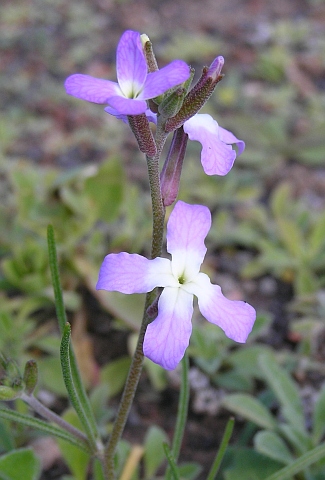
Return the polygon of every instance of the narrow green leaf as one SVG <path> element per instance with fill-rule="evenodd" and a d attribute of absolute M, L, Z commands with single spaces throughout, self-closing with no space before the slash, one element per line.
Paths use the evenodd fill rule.
<path fill-rule="evenodd" d="M 324 443 L 309 451 L 303 455 L 291 464 L 285 467 L 274 474 L 266 478 L 265 480 L 292 480 L 293 476 L 302 471 L 314 463 L 321 459 L 325 457 L 325 445 Z"/>
<path fill-rule="evenodd" d="M 254 444 L 255 448 L 258 452 L 267 456 L 281 463 L 286 464 L 291 463 L 294 459 L 287 446 L 281 437 L 274 432 L 266 431 L 260 431 L 255 435 L 254 440 Z"/>
<path fill-rule="evenodd" d="M 0 475 L 10 478 L 10 480 L 36 480 L 39 478 L 40 470 L 40 462 L 31 448 L 22 448 L 17 450 L 12 451 L 0 457 Z"/>
<path fill-rule="evenodd" d="M 258 400 L 251 396 L 247 394 L 232 394 L 228 395 L 224 398 L 222 403 L 224 407 L 233 412 L 244 417 L 244 418 L 253 422 L 260 427 L 272 430 L 276 428 L 276 422 L 266 407 Z"/>
<path fill-rule="evenodd" d="M 323 387 L 317 399 L 313 412 L 313 430 L 312 435 L 313 441 L 315 445 L 319 442 L 322 437 L 324 433 L 325 427 L 325 387 Z"/>
<path fill-rule="evenodd" d="M 89 450 L 85 444 L 81 442 L 75 437 L 69 434 L 69 433 L 62 429 L 42 420 L 32 417 L 4 407 L 0 407 L 0 417 L 10 421 L 13 421 L 32 428 L 37 429 L 47 434 L 55 437 L 60 438 L 85 451 L 85 452 L 89 452 Z"/>
<path fill-rule="evenodd" d="M 215 480 L 216 477 L 227 448 L 233 431 L 234 425 L 234 419 L 230 418 L 227 423 L 225 431 L 222 439 L 216 456 L 209 473 L 207 479 L 208 480 Z"/>
<path fill-rule="evenodd" d="M 164 443 L 163 446 L 165 453 L 169 466 L 170 473 L 169 474 L 171 479 L 174 480 L 180 480 L 180 478 L 176 463 L 169 446 L 167 445 L 169 444 Z"/>
<path fill-rule="evenodd" d="M 173 459 L 177 462 L 180 451 L 187 419 L 190 390 L 188 378 L 189 362 L 186 352 L 181 362 L 182 367 L 180 392 L 178 405 L 178 409 L 175 429 L 172 444 L 171 451 Z M 166 475 L 166 479 L 170 480 L 172 472 L 171 467 L 167 469 Z"/>
<path fill-rule="evenodd" d="M 288 373 L 278 365 L 274 357 L 271 353 L 263 353 L 259 358 L 259 364 L 263 372 L 265 378 L 267 382 L 279 401 L 283 409 L 283 413 L 288 421 L 293 425 L 303 430 L 304 430 L 304 417 L 299 391 Z"/>
<path fill-rule="evenodd" d="M 69 323 L 67 323 L 63 331 L 60 350 L 60 357 L 63 377 L 66 388 L 72 405 L 77 413 L 82 425 L 93 448 L 96 452 L 96 438 L 93 431 L 83 405 L 82 400 L 79 396 L 74 384 L 74 380 L 72 374 L 70 360 L 70 348 L 71 332 L 71 328 Z"/>
<path fill-rule="evenodd" d="M 64 329 L 67 322 L 66 312 L 64 307 L 62 291 L 60 280 L 58 264 L 57 256 L 55 239 L 53 226 L 49 224 L 47 231 L 47 236 L 49 257 L 49 261 L 54 292 L 56 312 L 59 323 L 60 330 L 62 334 Z"/>
<path fill-rule="evenodd" d="M 65 328 L 67 321 L 64 305 L 61 285 L 60 280 L 58 263 L 55 239 L 53 227 L 49 224 L 47 232 L 49 257 L 50 267 L 54 292 L 56 309 L 61 335 Z M 69 346 L 69 353 L 70 375 L 71 376 L 76 394 L 83 408 L 91 436 L 94 439 L 99 437 L 98 430 L 93 412 L 81 378 L 76 359 L 72 346 Z"/>

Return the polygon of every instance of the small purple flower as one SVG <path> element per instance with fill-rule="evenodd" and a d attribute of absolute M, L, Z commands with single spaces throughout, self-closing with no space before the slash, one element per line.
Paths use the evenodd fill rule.
<path fill-rule="evenodd" d="M 185 122 L 183 127 L 185 132 L 189 135 L 190 140 L 195 140 L 200 142 L 202 146 L 201 161 L 204 171 L 208 175 L 217 175 L 224 176 L 230 171 L 236 158 L 236 151 L 232 149 L 232 144 L 236 144 L 238 148 L 238 156 L 244 151 L 245 147 L 244 141 L 238 139 L 229 131 L 219 126 L 217 122 L 209 114 L 197 114 Z"/>
<path fill-rule="evenodd" d="M 211 226 L 211 214 L 207 207 L 199 205 L 190 205 L 178 200 L 170 216 L 167 227 L 167 250 L 172 256 L 171 260 L 159 257 L 149 260 L 142 256 L 128 253 L 110 254 L 106 256 L 99 272 L 99 278 L 96 288 L 129 294 L 149 292 L 156 287 L 164 288 L 158 302 L 158 315 L 154 321 L 148 325 L 143 346 L 144 354 L 154 362 L 169 370 L 174 369 L 182 358 L 188 345 L 192 329 L 191 320 L 193 313 L 193 295 L 197 296 L 199 309 L 204 317 L 210 322 L 222 328 L 229 338 L 241 343 L 245 342 L 253 326 L 256 315 L 254 308 L 242 301 L 231 301 L 224 297 L 219 286 L 211 284 L 209 277 L 199 270 L 206 253 L 204 241 Z"/>
<path fill-rule="evenodd" d="M 189 65 L 180 60 L 176 60 L 159 70 L 149 73 L 139 33 L 129 30 L 122 35 L 117 48 L 116 62 L 118 83 L 113 81 L 95 78 L 89 75 L 75 74 L 68 77 L 65 82 L 66 92 L 71 95 L 90 102 L 101 104 L 108 104 L 117 114 L 128 115 L 138 115 L 144 113 L 148 109 L 146 100 L 154 98 L 162 94 L 169 89 L 186 81 L 190 75 Z"/>

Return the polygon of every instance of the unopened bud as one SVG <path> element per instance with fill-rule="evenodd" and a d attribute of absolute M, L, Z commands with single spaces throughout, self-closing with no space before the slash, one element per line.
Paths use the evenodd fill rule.
<path fill-rule="evenodd" d="M 211 96 L 217 84 L 223 77 L 221 71 L 224 64 L 224 59 L 222 56 L 218 56 L 212 63 L 208 69 L 208 67 L 204 67 L 201 77 L 197 83 L 186 96 L 182 106 L 178 113 L 173 117 L 167 120 L 165 127 L 165 132 L 170 132 L 178 128 L 185 123 L 185 121 L 192 117 L 198 112 Z"/>
<path fill-rule="evenodd" d="M 26 362 L 23 379 L 25 384 L 25 390 L 28 395 L 32 394 L 36 386 L 38 379 L 38 369 L 37 364 L 34 360 L 30 360 Z"/>
<path fill-rule="evenodd" d="M 146 34 L 141 34 L 141 39 L 146 60 L 148 68 L 148 72 L 154 72 L 158 70 L 159 69 L 153 49 L 152 44 L 149 38 Z"/>
<path fill-rule="evenodd" d="M 179 87 L 161 102 L 158 108 L 159 113 L 164 117 L 167 118 L 173 117 L 180 109 L 183 103 L 185 96 L 187 92 L 185 88 Z"/>
<path fill-rule="evenodd" d="M 164 206 L 169 206 L 176 200 L 178 193 L 181 174 L 188 139 L 188 135 L 184 131 L 182 126 L 174 132 L 173 137 L 166 160 L 161 173 L 161 192 Z"/>
<path fill-rule="evenodd" d="M 20 396 L 18 391 L 10 387 L 1 385 L 0 388 L 0 400 L 5 401 L 9 401 L 19 397 Z"/>

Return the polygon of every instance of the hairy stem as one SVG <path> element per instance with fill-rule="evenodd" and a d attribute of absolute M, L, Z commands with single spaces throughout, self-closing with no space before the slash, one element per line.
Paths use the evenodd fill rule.
<path fill-rule="evenodd" d="M 141 374 L 143 365 L 143 343 L 146 330 L 149 321 L 147 310 L 154 300 L 156 296 L 156 291 L 147 293 L 145 304 L 144 313 L 136 348 L 128 375 L 114 425 L 105 452 L 105 475 L 108 480 L 115 480 L 114 457 L 118 442 L 121 438 L 134 397 Z M 157 128 L 156 138 L 157 150 L 157 154 L 153 157 L 147 157 L 147 164 L 152 205 L 153 227 L 151 253 L 151 259 L 161 255 L 164 235 L 164 228 L 165 210 L 161 195 L 159 162 L 161 153 L 167 136 L 162 129 Z"/>

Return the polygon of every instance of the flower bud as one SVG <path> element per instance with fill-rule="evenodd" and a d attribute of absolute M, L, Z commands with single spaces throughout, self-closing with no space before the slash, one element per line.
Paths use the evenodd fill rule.
<path fill-rule="evenodd" d="M 25 390 L 28 395 L 32 394 L 36 386 L 38 379 L 38 369 L 37 364 L 34 360 L 30 360 L 26 362 L 23 379 L 25 384 Z"/>
<path fill-rule="evenodd" d="M 161 173 L 161 192 L 164 206 L 170 206 L 176 199 L 178 194 L 181 172 L 186 149 L 188 137 L 188 135 L 184 132 L 183 127 L 181 127 L 175 131 L 173 137 L 166 160 Z"/>
<path fill-rule="evenodd" d="M 163 117 L 168 118 L 172 117 L 178 112 L 182 105 L 184 99 L 187 92 L 185 88 L 179 87 L 166 98 L 161 102 L 158 108 L 158 111 Z"/>
<path fill-rule="evenodd" d="M 146 34 L 142 34 L 141 37 L 144 53 L 146 60 L 148 68 L 148 72 L 154 72 L 158 70 L 158 66 L 155 55 L 153 51 L 152 44 L 149 38 Z"/>
<path fill-rule="evenodd" d="M 185 123 L 185 121 L 195 115 L 208 100 L 213 92 L 217 84 L 223 77 L 221 71 L 224 64 L 224 59 L 222 56 L 218 56 L 212 63 L 208 69 L 208 67 L 204 67 L 201 77 L 197 83 L 187 95 L 179 112 L 173 117 L 167 120 L 165 127 L 165 132 L 170 132 L 178 128 Z"/>
<path fill-rule="evenodd" d="M 0 388 L 0 400 L 5 401 L 9 401 L 19 397 L 19 392 L 12 388 L 7 386 L 1 385 Z"/>

